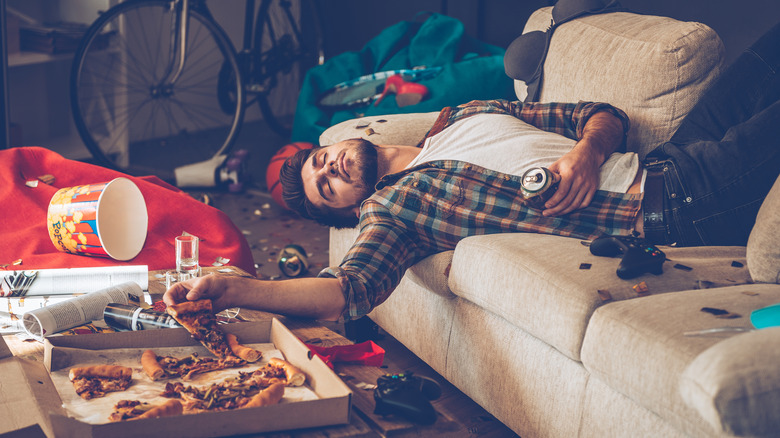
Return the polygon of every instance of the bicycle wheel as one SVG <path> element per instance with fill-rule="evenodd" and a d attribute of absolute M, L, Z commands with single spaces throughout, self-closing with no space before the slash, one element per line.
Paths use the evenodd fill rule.
<path fill-rule="evenodd" d="M 256 98 L 265 121 L 276 132 L 284 137 L 289 136 L 300 89 L 306 70 L 324 62 L 324 53 L 321 17 L 317 8 L 317 2 L 313 0 L 302 0 L 294 3 L 288 0 L 263 0 L 258 11 L 255 29 L 254 50 L 257 55 L 253 60 L 252 79 L 248 92 L 256 94 Z"/>
<path fill-rule="evenodd" d="M 172 84 L 169 79 L 175 67 L 173 43 L 175 13 L 170 0 L 140 0 L 121 3 L 102 14 L 88 30 L 75 55 L 71 76 L 71 102 L 76 126 L 84 142 L 99 164 L 134 174 L 153 174 L 172 181 L 173 169 L 183 165 L 206 160 L 229 151 L 242 123 L 244 95 L 233 45 L 219 26 L 193 8 L 190 12 L 185 64 L 180 76 Z M 220 69 L 223 75 L 232 76 L 233 90 L 229 90 L 236 98 L 230 111 L 223 111 L 218 98 Z"/>

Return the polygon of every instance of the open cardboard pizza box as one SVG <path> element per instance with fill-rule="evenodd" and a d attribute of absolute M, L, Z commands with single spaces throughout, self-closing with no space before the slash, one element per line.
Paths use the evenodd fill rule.
<path fill-rule="evenodd" d="M 24 431 L 41 434 L 39 428 L 49 437 L 104 437 L 111 438 L 144 436 L 153 437 L 191 436 L 196 437 L 235 435 L 315 427 L 349 423 L 351 403 L 351 391 L 328 366 L 315 356 L 309 354 L 308 348 L 277 319 L 264 321 L 227 324 L 219 326 L 225 331 L 236 334 L 243 344 L 270 344 L 307 375 L 306 388 L 313 396 L 287 402 L 287 393 L 280 404 L 269 406 L 113 423 L 109 422 L 88 422 L 75 419 L 63 405 L 63 400 L 70 396 L 72 385 L 60 376 L 73 366 L 86 364 L 99 357 L 111 363 L 113 354 L 126 353 L 137 348 L 139 361 L 134 367 L 134 383 L 146 378 L 140 365 L 140 354 L 146 349 L 189 348 L 204 356 L 209 354 L 200 344 L 193 340 L 185 329 L 179 328 L 103 334 L 48 337 L 45 342 L 45 364 L 11 356 L 4 341 L 0 340 L 0 407 L 4 419 L 0 424 L 0 433 L 11 432 L 8 437 Z M 198 386 L 210 383 L 206 374 L 193 384 Z M 156 382 L 163 389 L 165 380 Z M 88 402 L 100 402 L 99 398 Z"/>

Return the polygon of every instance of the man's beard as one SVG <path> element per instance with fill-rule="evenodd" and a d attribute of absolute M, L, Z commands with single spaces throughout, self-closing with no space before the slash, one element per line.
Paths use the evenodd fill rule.
<path fill-rule="evenodd" d="M 369 197 L 374 193 L 378 178 L 378 156 L 377 147 L 368 141 L 361 141 L 356 148 L 355 161 L 355 168 L 357 172 L 355 176 L 355 188 L 358 192 L 359 198 L 358 204 Z"/>

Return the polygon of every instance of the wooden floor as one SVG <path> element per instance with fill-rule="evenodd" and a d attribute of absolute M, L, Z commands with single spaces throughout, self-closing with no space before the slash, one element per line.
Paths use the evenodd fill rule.
<path fill-rule="evenodd" d="M 519 437 L 517 435 L 442 377 L 398 341 L 380 329 L 381 338 L 374 341 L 386 350 L 385 361 L 383 366 L 386 373 L 395 373 L 410 371 L 417 375 L 430 377 L 439 382 L 442 388 L 442 396 L 433 403 L 440 416 L 435 436 L 450 437 L 470 437 L 503 438 Z M 417 432 L 430 433 L 430 430 Z M 419 434 L 416 436 L 433 436 Z"/>

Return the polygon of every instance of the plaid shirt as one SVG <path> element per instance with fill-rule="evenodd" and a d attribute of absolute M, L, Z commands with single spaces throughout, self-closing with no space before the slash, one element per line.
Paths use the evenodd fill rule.
<path fill-rule="evenodd" d="M 489 170 L 466 162 L 443 160 L 425 163 L 385 177 L 377 185 L 377 191 L 361 205 L 358 238 L 338 267 L 327 268 L 318 275 L 337 277 L 347 300 L 343 319 L 354 319 L 366 314 L 374 307 L 385 301 L 400 281 L 407 269 L 429 255 L 453 249 L 460 240 L 468 236 L 512 232 L 532 232 L 591 239 L 604 234 L 629 235 L 641 206 L 642 195 L 598 191 L 588 207 L 557 217 L 543 217 L 540 211 L 528 207 L 522 202 L 520 177 Z M 623 112 L 609 105 L 583 102 L 576 104 L 547 104 L 500 101 L 474 102 L 443 110 L 425 138 L 434 135 L 457 121 L 474 114 L 485 113 L 510 114 L 541 129 L 578 139 L 588 118 L 597 111 L 606 110 L 620 117 L 627 133 L 629 121 Z"/>

